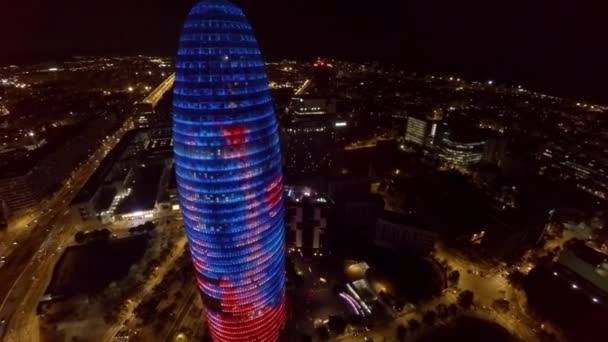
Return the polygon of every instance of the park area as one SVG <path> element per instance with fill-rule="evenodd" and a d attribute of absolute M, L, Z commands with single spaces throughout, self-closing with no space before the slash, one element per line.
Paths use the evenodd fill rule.
<path fill-rule="evenodd" d="M 82 245 L 78 245 L 67 248 L 55 269 L 47 294 L 55 298 L 96 293 L 106 287 L 110 283 L 121 279 L 127 275 L 131 266 L 143 256 L 148 243 L 148 237 L 140 235 L 118 240 L 98 240 Z"/>

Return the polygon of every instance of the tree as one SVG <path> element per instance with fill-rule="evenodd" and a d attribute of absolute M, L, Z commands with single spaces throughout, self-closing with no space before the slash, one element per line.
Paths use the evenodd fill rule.
<path fill-rule="evenodd" d="M 435 323 L 437 318 L 437 314 L 432 310 L 428 310 L 423 316 L 423 321 L 427 326 L 431 326 Z"/>
<path fill-rule="evenodd" d="M 404 308 L 406 303 L 405 300 L 401 299 L 397 299 L 395 302 L 395 307 L 396 311 L 401 312 L 402 312 Z"/>
<path fill-rule="evenodd" d="M 301 342 L 312 342 L 313 340 L 311 336 L 309 335 L 302 335 L 301 340 Z"/>
<path fill-rule="evenodd" d="M 502 299 L 498 299 L 494 301 L 492 307 L 497 311 L 504 313 L 508 312 L 510 309 L 510 303 L 508 300 Z"/>
<path fill-rule="evenodd" d="M 509 284 L 517 288 L 522 288 L 524 284 L 526 277 L 526 275 L 519 271 L 514 271 L 509 274 L 508 279 Z"/>
<path fill-rule="evenodd" d="M 416 331 L 420 329 L 421 326 L 420 325 L 419 321 L 418 321 L 415 319 L 410 319 L 408 322 L 409 329 L 412 331 Z"/>
<path fill-rule="evenodd" d="M 84 232 L 80 231 L 75 234 L 75 242 L 79 244 L 81 244 L 85 242 L 86 240 L 86 234 Z"/>
<path fill-rule="evenodd" d="M 464 290 L 466 291 L 461 292 L 458 298 L 458 304 L 465 310 L 470 308 L 474 303 L 474 294 L 473 292 L 469 290 Z"/>
<path fill-rule="evenodd" d="M 109 240 L 111 236 L 111 231 L 108 229 L 103 229 L 99 231 L 99 239 L 102 240 Z"/>
<path fill-rule="evenodd" d="M 339 335 L 344 333 L 347 324 L 345 320 L 340 316 L 335 316 L 331 315 L 333 316 L 329 316 L 329 320 L 328 325 L 331 331 Z"/>
<path fill-rule="evenodd" d="M 448 276 L 448 280 L 451 286 L 457 286 L 459 281 L 460 275 L 459 271 L 455 270 L 456 271 L 452 271 Z"/>
<path fill-rule="evenodd" d="M 448 316 L 449 315 L 448 308 L 445 304 L 438 304 L 436 308 L 436 310 L 437 314 L 440 319 L 446 319 Z"/>
<path fill-rule="evenodd" d="M 156 225 L 153 223 L 149 221 L 148 221 L 142 225 L 141 228 L 142 231 L 151 232 L 156 228 Z"/>
<path fill-rule="evenodd" d="M 403 325 L 401 324 L 397 326 L 396 332 L 396 336 L 398 341 L 404 341 L 407 335 L 407 328 Z"/>
<path fill-rule="evenodd" d="M 321 326 L 316 329 L 316 333 L 320 341 L 327 341 L 330 337 L 329 331 L 328 330 L 326 326 Z"/>
<path fill-rule="evenodd" d="M 451 316 L 456 316 L 458 312 L 458 308 L 457 305 L 452 303 L 448 307 L 448 311 Z"/>

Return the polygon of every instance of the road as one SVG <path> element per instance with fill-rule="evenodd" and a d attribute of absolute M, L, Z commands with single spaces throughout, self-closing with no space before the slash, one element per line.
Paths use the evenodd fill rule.
<path fill-rule="evenodd" d="M 311 84 L 311 80 L 307 79 L 302 85 L 295 93 L 296 97 L 297 96 L 304 94 L 307 89 Z"/>
<path fill-rule="evenodd" d="M 167 92 L 167 91 L 173 87 L 175 80 L 175 72 L 166 79 L 161 83 L 161 85 L 151 92 L 142 102 L 147 104 L 151 104 L 154 108 Z"/>
<path fill-rule="evenodd" d="M 40 218 L 41 214 L 41 210 L 31 210 L 31 211 L 23 213 L 10 219 L 7 228 L 0 232 L 0 255 L 7 256 L 12 254 L 14 250 L 18 248 L 18 246 L 12 245 L 13 241 L 21 241 L 23 236 L 24 236 L 28 233 L 33 222 Z"/>
<path fill-rule="evenodd" d="M 454 270 L 458 270 L 460 274 L 458 288 L 465 290 L 472 290 L 475 295 L 476 308 L 472 313 L 478 317 L 492 320 L 504 327 L 513 335 L 524 341 L 536 341 L 540 324 L 527 313 L 526 295 L 520 290 L 513 287 L 508 280 L 509 273 L 515 269 L 528 270 L 534 266 L 524 260 L 510 268 L 503 266 L 495 266 L 482 260 L 472 260 L 438 244 L 435 251 L 435 256 L 440 259 L 445 259 Z M 492 303 L 498 299 L 507 299 L 510 303 L 510 310 L 505 314 L 492 309 Z"/>

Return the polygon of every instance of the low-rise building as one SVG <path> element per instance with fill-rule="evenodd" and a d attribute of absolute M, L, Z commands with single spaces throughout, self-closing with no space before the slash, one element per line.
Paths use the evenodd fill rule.
<path fill-rule="evenodd" d="M 141 129 L 129 132 L 106 158 L 72 203 L 72 209 L 74 216 L 78 218 L 82 225 L 113 224 L 130 227 L 172 215 L 179 209 L 172 150 L 171 130 L 165 127 Z"/>
<path fill-rule="evenodd" d="M 304 255 L 314 257 L 321 257 L 328 253 L 327 235 L 328 221 L 328 217 L 330 209 L 330 201 L 324 196 L 315 192 L 309 188 L 305 187 L 297 187 L 285 186 L 286 202 L 286 210 L 287 244 L 289 248 L 302 253 Z"/>
<path fill-rule="evenodd" d="M 377 219 L 374 229 L 373 240 L 376 245 L 385 248 L 399 249 L 415 255 L 430 255 L 439 236 L 437 233 L 424 228 L 426 226 L 416 218 L 412 216 L 405 216 L 394 212 L 384 211 Z"/>
<path fill-rule="evenodd" d="M 598 252 L 581 241 L 570 245 L 558 256 L 553 273 L 557 278 L 570 283 L 570 287 L 574 290 L 583 292 L 588 296 L 590 301 L 596 304 L 608 306 L 608 255 Z"/>

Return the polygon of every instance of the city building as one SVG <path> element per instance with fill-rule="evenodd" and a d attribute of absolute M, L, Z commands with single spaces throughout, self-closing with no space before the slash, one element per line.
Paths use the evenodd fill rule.
<path fill-rule="evenodd" d="M 423 224 L 413 217 L 405 216 L 389 211 L 385 211 L 377 218 L 374 230 L 373 239 L 375 244 L 381 247 L 395 249 L 401 249 L 406 251 L 411 254 L 420 255 L 430 255 L 439 236 L 437 233 L 423 228 Z"/>
<path fill-rule="evenodd" d="M 38 193 L 30 181 L 33 173 L 25 167 L 23 168 L 15 168 L 0 175 L 0 198 L 7 206 L 9 210 L 8 213 L 10 214 L 24 210 L 35 208 L 39 199 Z"/>
<path fill-rule="evenodd" d="M 308 257 L 321 257 L 328 253 L 327 248 L 326 236 L 328 224 L 329 200 L 324 196 L 306 187 L 285 187 L 285 193 L 287 200 L 286 212 L 287 244 L 289 248 L 299 252 Z"/>
<path fill-rule="evenodd" d="M 158 116 L 156 114 L 152 105 L 148 103 L 137 103 L 134 108 L 135 126 L 138 128 L 144 128 L 149 127 L 155 125 L 158 121 Z"/>
<path fill-rule="evenodd" d="M 265 67 L 251 26 L 241 9 L 226 0 L 204 0 L 197 3 L 186 18 L 177 54 L 173 117 L 174 150 L 180 205 L 211 335 L 216 342 L 241 341 L 277 341 L 285 319 L 284 214 L 281 161 L 278 128 Z"/>
<path fill-rule="evenodd" d="M 316 176 L 331 170 L 336 160 L 336 153 L 344 148 L 345 136 L 348 126 L 348 122 L 325 116 L 324 116 L 318 118 L 303 120 L 299 120 L 284 124 L 281 128 L 281 139 L 285 162 L 285 174 L 289 177 Z"/>
<path fill-rule="evenodd" d="M 486 141 L 482 161 L 489 163 L 495 164 L 500 166 L 504 161 L 507 154 L 507 140 L 505 136 L 501 134 L 496 133 L 490 134 Z"/>
<path fill-rule="evenodd" d="M 165 217 L 174 216 L 179 208 L 175 185 L 172 181 L 174 171 L 171 132 L 170 127 L 158 127 L 130 131 L 106 157 L 93 175 L 77 195 L 71 204 L 72 219 L 80 224 L 82 228 L 97 228 L 98 224 L 111 225 L 113 229 L 130 228 L 144 223 L 148 221 L 156 221 Z"/>
<path fill-rule="evenodd" d="M 59 190 L 66 178 L 77 168 L 78 164 L 86 160 L 95 146 L 105 137 L 116 124 L 116 119 L 97 119 L 85 125 L 78 125 L 58 130 L 57 135 L 39 148 L 33 149 L 24 148 L 4 156 L 0 163 L 0 200 L 5 201 L 11 214 L 31 209 L 35 209 L 45 197 Z"/>
<path fill-rule="evenodd" d="M 602 151 L 594 151 L 588 148 L 587 149 L 573 142 L 570 144 L 548 144 L 542 150 L 538 158 L 540 162 L 539 172 L 540 174 L 563 180 L 568 179 L 574 181 L 578 188 L 592 195 L 602 199 L 608 199 L 608 160 Z"/>
<path fill-rule="evenodd" d="M 335 115 L 337 111 L 337 105 L 335 100 L 326 98 L 316 97 L 311 97 L 308 96 L 304 97 L 293 97 L 291 105 L 289 109 L 295 118 L 306 116 L 314 116 L 331 115 Z"/>
<path fill-rule="evenodd" d="M 329 96 L 333 94 L 335 90 L 336 86 L 336 73 L 334 65 L 334 62 L 328 61 L 322 59 L 318 59 L 313 65 L 313 77 L 312 82 L 314 89 L 315 94 L 322 96 Z"/>
<path fill-rule="evenodd" d="M 566 247 L 558 257 L 553 271 L 553 275 L 561 279 L 570 283 L 570 287 L 574 290 L 580 291 L 586 294 L 591 302 L 600 305 L 608 306 L 608 255 L 599 252 L 589 247 L 583 242 L 576 242 Z"/>
<path fill-rule="evenodd" d="M 405 141 L 419 147 L 424 147 L 433 146 L 437 141 L 438 132 L 440 125 L 440 119 L 434 118 L 419 117 L 409 116 L 407 120 L 405 136 Z"/>
<path fill-rule="evenodd" d="M 0 200 L 0 230 L 8 227 L 9 213 L 8 205 L 7 205 L 5 201 Z"/>
<path fill-rule="evenodd" d="M 446 127 L 443 131 L 442 137 L 437 147 L 437 157 L 444 163 L 450 166 L 460 168 L 466 168 L 481 161 L 484 156 L 486 145 L 486 141 L 480 135 L 473 132 L 457 132 L 448 128 Z"/>
<path fill-rule="evenodd" d="M 344 216 L 343 221 L 346 226 L 364 229 L 368 229 L 375 226 L 377 218 L 383 213 L 385 204 L 384 200 L 381 195 L 367 193 L 365 194 L 356 194 L 345 197 L 344 210 Z"/>

